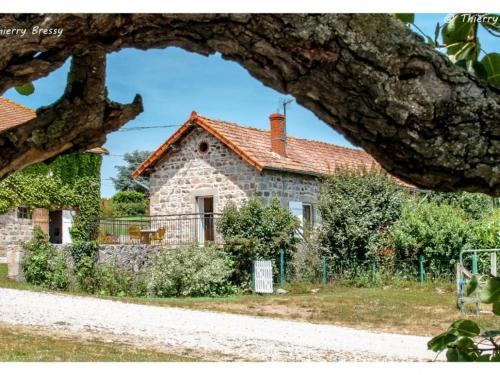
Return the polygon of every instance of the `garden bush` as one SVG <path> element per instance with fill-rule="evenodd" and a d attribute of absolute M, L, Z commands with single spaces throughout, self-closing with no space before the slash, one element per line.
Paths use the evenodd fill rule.
<path fill-rule="evenodd" d="M 470 228 L 472 224 L 463 210 L 445 203 L 440 204 L 434 203 L 425 203 L 417 204 L 413 202 L 405 206 L 401 218 L 390 229 L 386 235 L 386 246 L 394 251 L 394 257 L 396 261 L 403 261 L 413 264 L 416 270 L 419 255 L 424 255 L 426 272 L 435 277 L 451 275 L 454 271 L 454 265 L 459 256 L 460 251 L 470 242 Z"/>
<path fill-rule="evenodd" d="M 352 272 L 374 256 L 375 252 L 380 246 L 382 232 L 398 219 L 403 204 L 408 198 L 408 194 L 391 178 L 383 172 L 360 169 L 358 170 L 337 170 L 335 174 L 326 178 L 321 187 L 321 193 L 318 206 L 322 218 L 319 237 L 324 253 L 328 257 L 329 264 L 331 273 L 338 272 Z"/>
<path fill-rule="evenodd" d="M 71 288 L 80 291 L 91 293 L 95 293 L 98 286 L 96 282 L 96 269 L 98 253 L 98 246 L 96 242 L 79 242 L 74 243 L 69 246 L 69 250 L 72 260 L 72 283 Z"/>
<path fill-rule="evenodd" d="M 133 216 L 141 216 L 146 214 L 148 208 L 148 204 L 144 193 L 136 191 L 119 191 L 110 199 L 111 207 L 108 207 L 108 213 L 112 213 L 112 216 L 124 217 Z"/>
<path fill-rule="evenodd" d="M 490 211 L 477 221 L 471 228 L 471 233 L 469 237 L 469 247 L 478 249 L 497 248 L 500 246 L 500 208 L 498 208 Z"/>
<path fill-rule="evenodd" d="M 228 255 L 219 249 L 212 246 L 201 248 L 193 243 L 181 247 L 173 251 L 169 250 L 164 250 L 158 253 L 154 259 L 150 268 L 146 274 L 148 295 L 158 297 L 188 297 L 207 296 L 211 297 L 232 294 L 237 290 L 230 280 L 233 270 L 233 263 Z"/>
<path fill-rule="evenodd" d="M 312 282 L 310 283 L 319 282 L 322 278 L 322 262 L 321 251 L 315 238 L 309 238 L 307 240 L 297 246 L 297 250 L 293 255 L 287 267 L 287 280 L 292 280 L 295 282 Z"/>
<path fill-rule="evenodd" d="M 217 228 L 224 237 L 225 245 L 224 250 L 232 257 L 234 264 L 234 272 L 232 280 L 239 285 L 249 284 L 251 277 L 252 262 L 257 259 L 270 260 L 274 263 L 273 270 L 278 273 L 277 263 L 280 249 L 285 250 L 285 261 L 289 262 L 292 258 L 295 251 L 298 238 L 294 235 L 294 231 L 299 228 L 300 224 L 298 220 L 288 208 L 282 207 L 278 198 L 273 198 L 267 207 L 260 198 L 252 198 L 238 209 L 232 202 L 224 208 L 222 216 L 217 223 Z"/>
<path fill-rule="evenodd" d="M 55 290 L 66 290 L 70 283 L 69 270 L 69 266 L 67 258 L 64 252 L 58 250 L 49 243 L 47 237 L 40 228 L 35 228 L 34 239 L 22 245 L 26 251 L 22 261 L 22 267 L 25 279 L 28 283 L 44 287 Z"/>
<path fill-rule="evenodd" d="M 142 285 L 142 281 L 139 276 L 136 276 L 131 272 L 121 269 L 117 264 L 115 260 L 111 263 L 107 264 L 96 264 L 95 275 L 96 289 L 100 295 L 113 296 L 136 296 L 147 295 Z"/>
<path fill-rule="evenodd" d="M 478 193 L 458 192 L 454 193 L 432 192 L 428 194 L 428 202 L 439 204 L 447 204 L 453 207 L 463 210 L 467 217 L 467 218 L 475 220 L 480 219 L 485 216 L 490 214 L 495 209 L 495 199 L 482 193 Z"/>

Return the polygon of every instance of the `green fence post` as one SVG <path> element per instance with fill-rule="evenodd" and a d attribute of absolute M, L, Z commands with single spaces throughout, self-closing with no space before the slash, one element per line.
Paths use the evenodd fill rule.
<path fill-rule="evenodd" d="M 327 284 L 327 263 L 326 256 L 323 256 L 322 259 L 322 282 L 323 284 Z"/>
<path fill-rule="evenodd" d="M 372 281 L 374 283 L 375 283 L 376 277 L 376 263 L 375 259 L 372 259 L 371 264 Z"/>
<path fill-rule="evenodd" d="M 474 274 L 478 274 L 478 269 L 477 254 L 475 253 L 473 253 L 472 258 L 472 273 Z"/>
<path fill-rule="evenodd" d="M 280 286 L 283 287 L 285 282 L 285 271 L 284 266 L 285 268 L 284 262 L 285 264 L 284 250 L 282 249 L 280 249 Z"/>
<path fill-rule="evenodd" d="M 424 261 L 424 255 L 420 254 L 422 255 L 419 255 L 419 280 L 420 284 L 423 284 L 425 280 L 425 276 Z"/>

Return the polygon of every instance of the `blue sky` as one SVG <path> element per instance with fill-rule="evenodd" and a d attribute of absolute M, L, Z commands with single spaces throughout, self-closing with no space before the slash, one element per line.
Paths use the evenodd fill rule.
<path fill-rule="evenodd" d="M 143 96 L 144 112 L 124 127 L 167 125 L 181 125 L 188 117 L 193 109 L 204 116 L 217 118 L 259 128 L 267 129 L 269 125 L 268 116 L 279 108 L 284 95 L 265 86 L 249 75 L 247 71 L 236 63 L 222 59 L 219 54 L 207 57 L 187 52 L 177 48 L 142 51 L 129 49 L 108 55 L 107 70 L 107 83 L 110 99 L 121 102 L 131 102 L 136 92 Z M 105 156 L 102 169 L 102 197 L 111 197 L 115 191 L 110 177 L 116 176 L 115 166 L 123 163 L 121 155 L 134 150 L 154 150 L 168 138 L 176 129 L 176 127 L 135 131 L 116 132 L 109 135 L 105 146 L 110 152 L 111 156 Z M 320 120 L 308 110 L 293 102 L 287 109 L 287 134 L 299 137 L 323 141 L 345 146 L 352 146 L 345 138 Z M 64 90 L 69 64 L 68 63 L 50 75 L 35 82 L 36 90 L 33 95 L 26 97 L 20 95 L 10 89 L 4 96 L 34 109 L 50 103 L 58 99 Z M 445 14 L 416 15 L 416 24 L 425 32 L 432 36 L 437 22 L 444 23 Z M 483 48 L 489 52 L 494 51 L 496 40 L 485 33 L 481 35 Z"/>

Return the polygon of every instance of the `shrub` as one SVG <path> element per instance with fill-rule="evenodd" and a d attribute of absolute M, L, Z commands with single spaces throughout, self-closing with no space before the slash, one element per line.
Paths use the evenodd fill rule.
<path fill-rule="evenodd" d="M 136 287 L 136 279 L 132 273 L 121 269 L 115 262 L 107 264 L 97 264 L 95 272 L 95 281 L 99 295 L 120 296 L 140 295 L 141 294 Z"/>
<path fill-rule="evenodd" d="M 233 264 L 230 258 L 223 252 L 213 247 L 201 248 L 196 245 L 192 244 L 183 246 L 175 250 L 164 250 L 157 254 L 152 263 L 147 275 L 147 289 L 150 296 L 166 297 L 211 296 L 227 295 L 235 292 L 235 288 L 229 279 L 233 271 Z"/>
<path fill-rule="evenodd" d="M 454 193 L 432 192 L 429 195 L 429 202 L 439 204 L 447 204 L 453 207 L 458 208 L 464 211 L 468 218 L 473 219 L 479 219 L 486 215 L 489 215 L 494 208 L 494 199 L 491 197 L 481 193 L 476 193 L 460 192 Z"/>
<path fill-rule="evenodd" d="M 413 263 L 416 267 L 418 256 L 424 254 L 426 261 L 426 272 L 439 276 L 453 274 L 453 265 L 458 258 L 459 253 L 470 240 L 469 226 L 471 225 L 464 211 L 446 204 L 424 203 L 417 205 L 413 203 L 406 206 L 400 219 L 387 233 L 386 244 L 395 251 L 396 260 L 405 260 Z"/>
<path fill-rule="evenodd" d="M 233 258 L 235 271 L 233 277 L 234 282 L 241 285 L 250 281 L 251 269 L 253 260 L 258 259 L 270 260 L 274 262 L 274 271 L 278 273 L 276 265 L 280 249 L 285 250 L 285 262 L 291 261 L 298 239 L 294 236 L 294 232 L 301 225 L 291 211 L 281 206 L 280 201 L 276 198 L 272 199 L 269 206 L 265 206 L 262 200 L 258 198 L 252 198 L 239 209 L 232 203 L 227 204 L 217 224 L 217 228 L 224 237 L 225 245 L 224 249 Z"/>
<path fill-rule="evenodd" d="M 135 191 L 120 191 L 113 196 L 110 201 L 112 206 L 109 210 L 109 212 L 112 212 L 114 216 L 138 216 L 145 215 L 147 211 L 148 204 L 145 196 L 143 193 Z"/>
<path fill-rule="evenodd" d="M 472 226 L 468 247 L 478 249 L 495 248 L 499 246 L 500 242 L 500 209 L 498 208 L 485 215 Z"/>
<path fill-rule="evenodd" d="M 330 258 L 328 263 L 342 269 L 353 269 L 373 256 L 381 241 L 381 233 L 399 217 L 402 205 L 408 197 L 396 183 L 383 172 L 361 170 L 338 170 L 336 174 L 325 179 L 321 187 L 321 193 L 318 206 L 322 219 L 320 229 L 320 239 L 326 255 Z"/>
<path fill-rule="evenodd" d="M 311 238 L 297 246 L 297 250 L 293 255 L 287 267 L 288 274 L 287 279 L 291 279 L 298 282 L 317 282 L 321 280 L 322 276 L 322 264 L 321 251 L 316 241 L 312 238 Z"/>
<path fill-rule="evenodd" d="M 72 288 L 81 291 L 92 293 L 96 292 L 98 287 L 96 280 L 96 268 L 98 253 L 98 246 L 96 242 L 79 242 L 74 243 L 69 246 L 69 250 L 73 263 L 73 270 L 72 274 L 73 278 L 72 283 Z"/>
<path fill-rule="evenodd" d="M 31 284 L 57 290 L 65 290 L 68 286 L 70 281 L 69 274 L 69 266 L 64 252 L 58 250 L 49 243 L 46 235 L 42 232 L 40 228 L 36 228 L 33 240 L 23 244 L 24 249 L 27 251 L 22 261 L 22 267 L 26 281 Z"/>

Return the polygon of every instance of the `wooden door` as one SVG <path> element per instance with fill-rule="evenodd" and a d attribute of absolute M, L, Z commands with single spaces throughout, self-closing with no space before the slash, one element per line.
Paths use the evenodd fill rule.
<path fill-rule="evenodd" d="M 32 215 L 32 219 L 34 228 L 38 226 L 43 231 L 45 235 L 49 236 L 49 212 L 47 209 L 39 208 L 38 208 L 33 210 Z"/>
<path fill-rule="evenodd" d="M 214 229 L 214 201 L 212 196 L 207 196 L 203 197 L 196 197 L 197 204 L 198 216 L 199 223 L 198 232 L 198 242 L 205 244 L 210 241 L 214 241 L 215 236 Z"/>
<path fill-rule="evenodd" d="M 214 206 L 213 197 L 205 197 L 204 200 L 204 239 L 206 243 L 210 241 L 214 241 L 215 236 L 214 235 Z"/>

